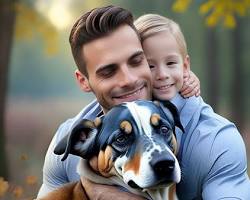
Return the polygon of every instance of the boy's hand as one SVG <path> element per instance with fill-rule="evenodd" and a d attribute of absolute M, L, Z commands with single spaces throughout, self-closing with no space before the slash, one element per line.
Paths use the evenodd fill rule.
<path fill-rule="evenodd" d="M 184 81 L 183 86 L 180 91 L 180 94 L 185 98 L 191 97 L 191 96 L 195 95 L 196 97 L 200 95 L 200 82 L 197 76 L 191 71 L 189 73 L 185 73 L 184 76 Z"/>
<path fill-rule="evenodd" d="M 86 193 L 90 200 L 128 200 L 126 199 L 135 200 L 145 200 L 144 198 L 137 195 L 122 191 L 118 188 L 114 186 L 98 184 L 92 182 L 84 178 L 81 178 L 81 181 L 84 189 Z"/>

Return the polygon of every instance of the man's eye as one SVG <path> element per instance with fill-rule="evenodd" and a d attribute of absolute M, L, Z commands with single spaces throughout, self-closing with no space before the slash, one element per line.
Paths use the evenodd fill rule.
<path fill-rule="evenodd" d="M 115 70 L 111 69 L 107 69 L 109 70 L 105 70 L 99 73 L 99 76 L 106 78 L 111 77 L 115 72 Z"/>
<path fill-rule="evenodd" d="M 136 66 L 140 65 L 143 61 L 144 60 L 143 56 L 138 56 L 134 58 L 133 58 L 130 63 L 131 65 Z"/>

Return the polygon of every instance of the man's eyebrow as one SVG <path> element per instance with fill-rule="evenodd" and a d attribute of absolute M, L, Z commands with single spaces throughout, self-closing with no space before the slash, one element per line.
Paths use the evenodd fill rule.
<path fill-rule="evenodd" d="M 96 72 L 96 74 L 100 74 L 104 71 L 106 70 L 113 69 L 118 66 L 116 65 L 118 64 L 112 64 L 114 63 L 110 64 L 109 64 L 101 66 L 99 68 Z"/>

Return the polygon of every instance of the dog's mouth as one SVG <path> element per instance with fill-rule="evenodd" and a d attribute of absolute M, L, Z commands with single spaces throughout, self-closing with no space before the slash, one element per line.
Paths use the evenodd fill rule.
<path fill-rule="evenodd" d="M 140 190 L 144 191 L 142 190 L 153 189 L 158 188 L 167 187 L 173 184 L 174 182 L 175 181 L 169 180 L 164 180 L 160 181 L 157 183 L 151 186 L 146 187 L 148 188 L 143 188 L 138 185 L 132 180 L 131 179 L 128 183 L 129 186 L 134 189 Z"/>
<path fill-rule="evenodd" d="M 128 183 L 128 184 L 131 188 L 136 189 L 143 190 L 143 188 L 142 188 L 136 184 L 133 180 L 130 180 Z"/>

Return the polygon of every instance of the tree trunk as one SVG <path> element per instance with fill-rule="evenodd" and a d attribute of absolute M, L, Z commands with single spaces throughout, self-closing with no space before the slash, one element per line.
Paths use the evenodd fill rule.
<path fill-rule="evenodd" d="M 15 16 L 15 11 L 13 5 L 13 1 L 9 0 L 0 0 L 0 29 L 1 27 L 0 36 L 0 176 L 5 178 L 6 179 L 8 178 L 8 174 L 7 159 L 5 147 L 6 140 L 5 137 L 5 130 L 4 123 L 6 95 L 8 79 L 8 75 L 10 59 L 11 47 L 12 45 L 13 35 Z"/>
<path fill-rule="evenodd" d="M 247 106 L 245 100 L 246 102 L 246 93 L 244 81 L 244 64 L 241 58 L 243 51 L 244 44 L 242 39 L 243 35 L 241 34 L 243 31 L 244 25 L 242 25 L 242 23 L 240 19 L 238 19 L 238 23 L 237 26 L 233 32 L 233 46 L 232 50 L 233 58 L 233 70 L 232 74 L 233 74 L 232 78 L 231 87 L 232 88 L 231 93 L 231 97 L 232 119 L 233 121 L 241 131 L 243 128 L 245 117 L 245 106 Z"/>
<path fill-rule="evenodd" d="M 218 47 L 217 43 L 215 30 L 211 28 L 208 28 L 207 32 L 206 41 L 206 49 L 207 67 L 206 65 L 207 71 L 207 82 L 208 102 L 216 112 L 218 108 L 219 97 L 220 79 L 220 69 L 218 65 L 218 57 L 217 59 L 218 51 Z"/>

